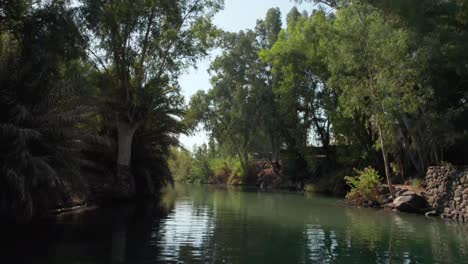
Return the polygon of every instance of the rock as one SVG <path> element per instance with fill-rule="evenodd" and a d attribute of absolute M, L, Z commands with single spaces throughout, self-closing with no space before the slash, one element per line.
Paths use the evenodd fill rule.
<path fill-rule="evenodd" d="M 441 193 L 444 191 L 445 187 L 444 185 L 440 185 L 437 190 L 440 194 Z"/>
<path fill-rule="evenodd" d="M 434 203 L 435 199 L 435 197 L 429 197 L 428 200 L 429 203 L 432 204 Z"/>
<path fill-rule="evenodd" d="M 459 206 L 462 208 L 466 209 L 466 201 L 463 201 Z"/>
<path fill-rule="evenodd" d="M 371 208 L 381 208 L 381 204 L 379 202 L 375 201 L 368 201 L 367 206 Z"/>
<path fill-rule="evenodd" d="M 394 194 L 398 197 L 398 196 L 402 196 L 405 195 L 406 191 L 407 192 L 409 191 L 405 189 L 403 189 L 398 191 Z"/>
<path fill-rule="evenodd" d="M 400 196 L 396 198 L 393 202 L 394 207 L 398 210 L 403 212 L 414 213 L 420 213 L 427 209 L 428 207 L 427 201 L 422 197 L 416 194 L 412 194 L 410 195 Z"/>
<path fill-rule="evenodd" d="M 466 188 L 463 190 L 463 194 L 468 194 L 468 188 Z"/>
<path fill-rule="evenodd" d="M 389 189 L 388 185 L 379 185 L 377 188 L 379 194 L 384 195 L 386 195 L 390 193 L 390 189 Z"/>
<path fill-rule="evenodd" d="M 436 212 L 438 211 L 433 210 L 432 211 L 426 212 L 425 215 L 427 217 L 431 217 L 440 215 Z"/>
<path fill-rule="evenodd" d="M 393 201 L 394 200 L 390 197 L 386 197 L 383 201 L 384 204 L 391 204 Z"/>
<path fill-rule="evenodd" d="M 415 195 L 417 194 L 412 191 L 407 190 L 401 194 L 403 195 L 401 196 L 410 196 Z"/>
<path fill-rule="evenodd" d="M 455 194 L 454 195 L 455 197 L 459 197 L 462 196 L 462 190 L 461 186 L 459 187 L 455 190 Z"/>

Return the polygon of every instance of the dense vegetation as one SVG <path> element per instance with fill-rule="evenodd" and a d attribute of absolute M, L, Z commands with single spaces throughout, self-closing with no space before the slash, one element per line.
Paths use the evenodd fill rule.
<path fill-rule="evenodd" d="M 220 0 L 199 0 L 163 1 L 129 0 L 113 1 L 97 0 L 61 1 L 6 0 L 0 3 L 0 215 L 3 220 L 9 217 L 26 219 L 54 208 L 88 202 L 94 199 L 120 199 L 154 195 L 161 185 L 172 180 L 167 164 L 169 147 L 177 144 L 177 135 L 185 130 L 181 122 L 185 109 L 177 79 L 182 69 L 194 63 L 207 52 L 218 32 L 211 22 L 212 17 L 223 6 Z"/>
<path fill-rule="evenodd" d="M 188 160 L 178 180 L 207 182 L 215 167 L 211 164 L 214 159 L 238 159 L 243 177 L 259 158 L 281 163 L 281 170 L 289 181 L 316 184 L 325 191 L 338 191 L 345 185 L 344 177 L 353 174 L 353 168 L 361 169 L 371 166 L 381 172 L 391 187 L 392 181 L 403 182 L 411 178 L 422 178 L 428 166 L 448 163 L 466 164 L 468 140 L 468 58 L 465 51 L 468 43 L 468 5 L 463 1 L 456 0 L 442 1 L 377 1 L 339 0 L 335 1 L 315 1 L 322 7 L 309 14 L 293 8 L 287 15 L 287 24 L 282 26 L 280 10 L 270 8 L 264 20 L 259 20 L 255 29 L 223 34 L 220 46 L 222 53 L 211 63 L 212 87 L 207 91 L 200 91 L 192 97 L 185 122 L 194 129 L 202 127 L 210 134 L 210 144 L 197 148 L 193 154 L 178 150 L 173 153 Z"/>
<path fill-rule="evenodd" d="M 223 0 L 39 0 L 7 0 L 0 3 L 0 217 L 26 219 L 51 209 L 99 200 L 154 196 L 162 185 L 172 181 L 171 171 L 177 181 L 242 184 L 260 169 L 259 160 L 271 162 L 270 174 L 281 175 L 280 180 L 296 184 L 312 183 L 327 191 L 340 191 L 345 184 L 345 176 L 353 174 L 353 168 L 362 169 L 370 166 L 385 176 L 388 183 L 423 177 L 428 166 L 447 163 L 466 164 L 468 155 L 468 54 L 468 5 L 462 0 L 379 1 L 351 0 L 314 1 L 321 7 L 309 14 L 292 8 L 283 26 L 279 9 L 271 9 L 254 29 L 237 32 L 221 32 L 212 23 L 213 15 L 223 7 Z M 215 45 L 221 51 L 210 66 L 212 88 L 197 92 L 186 106 L 180 92 L 178 78 L 183 69 L 194 64 Z M 210 141 L 191 152 L 178 148 L 178 135 L 201 127 L 209 133 Z"/>

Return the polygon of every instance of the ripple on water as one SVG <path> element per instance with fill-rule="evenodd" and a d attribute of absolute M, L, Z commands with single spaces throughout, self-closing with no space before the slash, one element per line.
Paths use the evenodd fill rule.
<path fill-rule="evenodd" d="M 161 249 L 161 256 L 160 260 L 168 261 L 171 260 L 176 260 L 182 250 L 189 250 L 192 257 L 199 260 L 203 253 L 203 247 L 207 239 L 212 235 L 215 226 L 212 210 L 207 206 L 195 206 L 192 200 L 183 200 L 176 203 L 175 207 L 171 214 L 166 218 L 161 220 L 157 236 L 158 240 L 156 243 Z"/>

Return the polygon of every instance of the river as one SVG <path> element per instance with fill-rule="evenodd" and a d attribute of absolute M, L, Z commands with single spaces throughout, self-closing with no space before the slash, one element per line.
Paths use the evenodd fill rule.
<path fill-rule="evenodd" d="M 209 186 L 176 185 L 175 189 L 167 190 L 162 197 L 161 204 L 129 205 L 84 212 L 80 214 L 66 215 L 41 221 L 20 230 L 2 231 L 0 263 L 92 264 L 97 263 L 253 263 L 441 263 L 468 263 L 468 226 L 422 216 L 360 208 L 349 208 L 339 199 L 314 195 L 284 192 L 262 192 L 255 190 Z"/>

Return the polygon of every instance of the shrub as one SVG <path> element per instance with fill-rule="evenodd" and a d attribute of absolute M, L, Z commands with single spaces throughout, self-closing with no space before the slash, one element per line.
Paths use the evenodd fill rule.
<path fill-rule="evenodd" d="M 412 182 L 412 186 L 416 188 L 421 188 L 423 185 L 423 180 L 421 179 L 413 179 Z"/>
<path fill-rule="evenodd" d="M 313 184 L 306 184 L 304 187 L 304 191 L 309 193 L 313 193 L 317 191 L 317 189 L 315 185 Z"/>
<path fill-rule="evenodd" d="M 359 170 L 355 169 L 355 172 L 359 175 L 355 177 L 346 176 L 345 179 L 347 183 L 351 188 L 350 192 L 345 196 L 348 200 L 356 204 L 361 204 L 368 201 L 380 201 L 380 196 L 378 192 L 377 187 L 381 182 L 381 178 L 376 170 L 371 167 L 368 167 L 363 170 Z"/>
<path fill-rule="evenodd" d="M 168 165 L 171 173 L 174 180 L 182 182 L 186 182 L 190 180 L 193 168 L 194 160 L 190 152 L 184 149 L 174 147 L 170 149 L 170 154 L 168 160 Z"/>
<path fill-rule="evenodd" d="M 234 185 L 242 184 L 245 174 L 242 168 L 240 161 L 234 158 L 225 157 L 223 158 L 217 158 L 210 161 L 210 167 L 214 173 L 214 178 L 213 176 L 212 182 L 217 183 L 225 183 L 229 184 Z"/>

